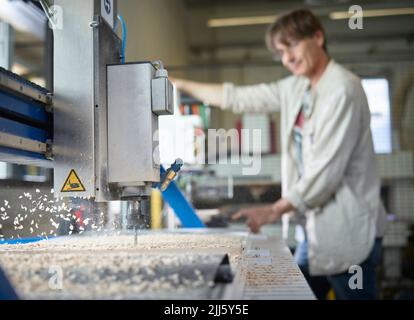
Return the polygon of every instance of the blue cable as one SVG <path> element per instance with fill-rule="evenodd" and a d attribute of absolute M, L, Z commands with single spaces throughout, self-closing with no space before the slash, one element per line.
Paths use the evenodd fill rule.
<path fill-rule="evenodd" d="M 118 15 L 118 19 L 121 23 L 122 27 L 122 55 L 121 62 L 124 63 L 125 63 L 126 51 L 127 31 L 126 23 L 121 15 Z"/>
<path fill-rule="evenodd" d="M 178 186 L 173 180 L 170 184 L 166 190 L 162 192 L 163 199 L 167 202 L 174 211 L 176 215 L 180 220 L 183 227 L 186 228 L 204 228 L 206 227 L 202 220 L 198 217 L 194 208 L 191 204 L 186 198 L 181 191 Z M 162 165 L 160 167 L 160 175 L 163 176 L 166 174 L 166 171 Z M 155 187 L 160 188 L 159 182 Z"/>

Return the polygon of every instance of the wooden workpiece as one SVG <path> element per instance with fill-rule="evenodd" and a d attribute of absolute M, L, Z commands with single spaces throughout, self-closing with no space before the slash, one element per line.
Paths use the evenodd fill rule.
<path fill-rule="evenodd" d="M 138 245 L 134 246 L 133 235 L 116 234 L 93 236 L 86 235 L 60 238 L 24 245 L 0 245 L 0 263 L 5 270 L 20 296 L 25 299 L 218 299 L 315 299 L 298 267 L 294 263 L 292 255 L 282 241 L 276 237 L 253 236 L 243 232 L 235 232 L 210 230 L 196 231 L 192 230 L 172 232 L 144 232 L 138 236 Z M 216 269 L 224 255 L 228 255 L 235 278 L 231 284 L 220 285 L 223 289 L 218 291 L 213 282 Z M 59 288 L 59 276 L 61 276 L 62 288 Z"/>

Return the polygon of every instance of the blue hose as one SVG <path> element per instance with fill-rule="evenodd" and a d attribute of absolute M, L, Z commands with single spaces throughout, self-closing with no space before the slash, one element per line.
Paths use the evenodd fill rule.
<path fill-rule="evenodd" d="M 121 15 L 118 15 L 118 19 L 121 23 L 122 29 L 122 53 L 121 62 L 124 63 L 125 63 L 126 51 L 127 31 L 126 23 Z"/>

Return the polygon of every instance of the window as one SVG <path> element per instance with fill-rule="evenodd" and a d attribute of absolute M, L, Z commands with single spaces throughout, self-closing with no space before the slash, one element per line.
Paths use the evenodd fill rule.
<path fill-rule="evenodd" d="M 388 80 L 384 78 L 367 78 L 362 80 L 362 84 L 368 99 L 369 106 L 371 113 L 371 127 L 375 151 L 377 153 L 392 153 L 391 115 L 390 106 L 389 85 Z"/>

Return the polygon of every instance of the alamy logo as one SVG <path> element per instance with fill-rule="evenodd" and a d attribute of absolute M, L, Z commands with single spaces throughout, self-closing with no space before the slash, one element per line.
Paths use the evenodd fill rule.
<path fill-rule="evenodd" d="M 351 30 L 355 30 L 359 29 L 359 30 L 363 29 L 363 10 L 361 6 L 357 5 L 351 5 L 349 9 L 350 19 L 349 17 L 348 25 Z"/>
<path fill-rule="evenodd" d="M 235 129 L 226 130 L 224 129 L 208 129 L 207 134 L 199 134 L 194 142 L 194 134 L 190 129 L 184 136 L 189 140 L 183 141 L 174 141 L 173 137 L 168 130 L 162 128 L 155 132 L 153 138 L 156 143 L 161 140 L 173 150 L 175 150 L 175 143 L 195 144 L 201 147 L 195 160 L 197 164 L 201 165 L 228 164 L 241 166 L 241 174 L 244 176 L 256 175 L 260 173 L 261 167 L 262 143 L 262 133 L 260 129 L 242 129 L 240 133 Z M 160 164 L 159 153 L 159 145 L 154 149 L 153 158 L 156 164 Z M 240 146 L 240 141 L 244 143 Z"/>
<path fill-rule="evenodd" d="M 362 290 L 363 288 L 363 271 L 361 267 L 357 265 L 354 265 L 350 267 L 348 271 L 349 274 L 353 274 L 349 279 L 348 284 L 350 289 L 353 290 Z"/>
<path fill-rule="evenodd" d="M 60 267 L 62 266 L 53 265 L 49 267 L 49 273 L 51 276 L 49 280 L 49 288 L 52 290 L 63 290 L 63 269 Z"/>
<path fill-rule="evenodd" d="M 111 1 L 109 0 L 105 0 L 104 3 L 105 10 L 108 15 L 111 13 Z"/>

